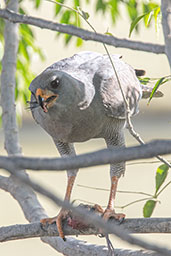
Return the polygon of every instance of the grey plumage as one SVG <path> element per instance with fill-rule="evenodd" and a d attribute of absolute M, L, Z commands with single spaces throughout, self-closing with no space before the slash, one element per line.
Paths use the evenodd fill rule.
<path fill-rule="evenodd" d="M 64 142 L 78 142 L 87 140 L 96 137 L 102 137 L 106 136 L 106 133 L 113 133 L 108 130 L 116 130 L 118 119 L 124 119 L 125 115 L 124 105 L 121 93 L 108 56 L 90 52 L 82 52 L 71 57 L 55 63 L 49 67 L 33 80 L 30 86 L 30 90 L 35 93 L 36 89 L 39 87 L 43 89 L 47 87 L 52 90 L 49 83 L 58 76 L 61 82 L 57 91 L 59 96 L 55 107 L 50 108 L 48 113 L 44 113 L 41 108 L 35 108 L 32 112 L 36 121 L 54 138 Z M 119 55 L 112 55 L 113 60 L 125 94 L 128 99 L 132 115 L 138 113 L 138 101 L 140 100 L 142 93 L 141 86 L 136 76 L 133 68 L 121 60 Z"/>

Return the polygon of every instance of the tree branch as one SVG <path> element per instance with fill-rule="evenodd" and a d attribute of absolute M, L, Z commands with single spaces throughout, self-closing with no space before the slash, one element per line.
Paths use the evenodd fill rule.
<path fill-rule="evenodd" d="M 8 171 L 12 174 L 23 184 L 27 185 L 32 188 L 39 193 L 43 195 L 49 199 L 54 203 L 57 205 L 61 206 L 66 209 L 71 210 L 74 215 L 75 216 L 81 218 L 81 221 L 87 225 L 92 225 L 97 227 L 104 231 L 104 233 L 110 233 L 115 235 L 121 239 L 131 244 L 137 245 L 148 250 L 151 250 L 159 253 L 166 256 L 171 256 L 171 251 L 163 247 L 150 243 L 144 241 L 135 237 L 131 236 L 128 231 L 124 229 L 120 226 L 116 224 L 111 225 L 110 222 L 107 222 L 96 214 L 92 213 L 92 212 L 87 210 L 82 207 L 73 207 L 69 202 L 65 201 L 64 202 L 48 190 L 44 188 L 38 184 L 32 181 L 27 179 L 25 176 L 21 175 L 18 171 L 14 171 L 13 167 L 12 169 L 8 169 Z"/>
<path fill-rule="evenodd" d="M 164 37 L 165 41 L 165 47 L 166 51 L 165 52 L 168 58 L 169 63 L 171 69 L 171 1 L 169 0 L 165 0 L 161 1 L 162 20 L 162 24 Z"/>
<path fill-rule="evenodd" d="M 68 248 L 64 250 L 64 255 L 69 256 L 78 256 L 82 255 L 87 256 L 109 256 L 108 250 L 107 247 L 94 245 L 95 244 L 89 244 L 84 241 L 77 240 L 77 243 L 75 240 L 74 242 L 72 238 L 68 238 L 70 239 L 67 239 Z M 114 251 L 114 255 L 117 256 L 158 256 L 162 255 L 154 252 L 153 252 L 141 250 L 131 251 L 133 250 L 119 249 L 115 249 Z M 49 243 L 55 239 L 54 237 L 48 237 L 46 238 L 47 242 L 49 239 Z M 70 246 L 71 244 L 78 248 L 78 252 L 76 252 L 74 251 L 72 246 Z M 55 247 L 53 243 L 52 247 L 53 247 L 56 249 L 57 244 Z M 62 245 L 65 246 L 66 242 L 65 244 L 64 241 Z M 44 238 L 41 239 L 44 240 Z"/>
<path fill-rule="evenodd" d="M 0 168 L 7 169 L 15 168 L 20 169 L 45 170 L 65 170 L 69 168 L 73 169 L 99 165 L 119 162 L 123 161 L 127 161 L 139 159 L 150 158 L 155 156 L 159 154 L 163 155 L 164 154 L 171 154 L 171 140 L 156 140 L 146 144 L 133 147 L 113 149 L 105 149 L 101 150 L 91 153 L 84 154 L 76 156 L 66 157 L 65 159 L 59 158 L 38 158 L 28 157 L 12 156 L 8 157 L 4 156 L 0 156 Z"/>
<path fill-rule="evenodd" d="M 6 191 L 8 191 L 8 184 L 9 178 L 8 177 L 0 176 L 0 188 Z"/>
<path fill-rule="evenodd" d="M 31 16 L 23 15 L 13 12 L 7 9 L 0 9 L 0 17 L 1 17 L 15 23 L 23 23 L 28 24 L 42 28 L 60 32 L 65 33 L 79 37 L 85 40 L 97 41 L 103 43 L 117 47 L 125 48 L 142 51 L 155 53 L 158 54 L 165 54 L 165 47 L 164 45 L 148 43 L 144 43 L 139 41 L 133 41 L 125 39 L 120 39 L 116 37 L 88 31 L 71 25 L 62 24 Z"/>
<path fill-rule="evenodd" d="M 22 239 L 40 237 L 55 236 L 59 236 L 55 223 L 51 225 L 43 226 L 42 226 L 40 222 L 33 222 L 35 223 L 27 224 L 13 225 L 4 227 L 0 227 L 0 242 L 6 242 L 6 241 Z M 129 230 L 130 233 L 171 233 L 171 218 L 137 218 L 133 219 L 126 219 L 121 225 L 123 229 Z M 65 236 L 71 236 L 86 235 L 96 235 L 100 234 L 98 228 L 90 226 L 82 230 L 74 229 L 72 227 L 68 226 L 66 221 L 65 220 L 63 231 L 64 229 Z M 116 225 L 116 220 L 110 222 L 112 226 L 112 222 Z"/>
<path fill-rule="evenodd" d="M 12 23 L 7 20 L 5 25 L 5 29 L 4 34 L 5 40 L 4 55 L 2 61 L 1 87 L 1 95 L 2 115 L 3 127 L 5 139 L 5 148 L 9 154 L 20 154 L 21 150 L 18 141 L 18 130 L 16 122 L 15 96 L 15 80 L 16 64 L 16 60 L 18 45 L 18 25 Z M 9 1 L 8 7 L 17 12 L 18 10 L 18 1 Z"/>
<path fill-rule="evenodd" d="M 33 192 L 28 194 L 28 191 L 24 192 L 27 188 L 24 184 L 22 187 L 20 182 L 20 185 L 9 178 L 4 177 L 0 177 L 0 188 L 10 192 L 13 197 L 19 202 L 22 209 L 28 220 L 35 222 L 32 224 L 28 224 L 25 229 L 26 232 L 31 233 L 31 231 L 28 231 L 29 225 L 34 226 L 36 222 L 35 221 L 39 221 L 42 218 L 47 217 L 42 208 L 35 200 L 35 196 Z M 77 239 L 72 238 L 68 237 L 66 242 L 57 237 L 44 237 L 40 240 L 50 245 L 59 252 L 63 253 L 67 256 L 80 256 L 80 254 L 87 256 L 108 256 L 108 250 L 106 246 L 100 246 L 86 243 Z M 115 256 L 158 256 L 158 254 L 153 252 L 145 252 L 141 250 L 137 251 L 125 250 L 115 249 Z M 47 228 L 55 232 L 56 226 L 52 225 Z M 7 232 L 6 236 L 10 235 L 10 232 L 14 232 L 9 228 Z M 38 222 L 35 227 L 40 227 L 40 223 Z M 18 234 L 22 232 L 18 228 Z M 3 181 L 5 181 L 5 186 L 3 182 Z M 17 226 L 20 227 L 20 225 Z M 33 231 L 36 232 L 36 230 Z"/>

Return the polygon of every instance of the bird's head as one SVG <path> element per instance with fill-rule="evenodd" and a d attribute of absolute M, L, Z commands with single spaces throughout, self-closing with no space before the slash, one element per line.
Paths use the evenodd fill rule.
<path fill-rule="evenodd" d="M 82 83 L 65 72 L 60 71 L 53 69 L 47 69 L 34 79 L 31 83 L 29 88 L 32 94 L 30 104 L 30 108 L 33 109 L 39 107 L 47 114 L 50 110 L 55 108 L 55 106 L 59 108 L 62 107 L 67 109 L 71 107 L 71 106 L 78 105 L 78 104 L 81 100 L 83 96 L 84 90 L 83 86 L 80 84 Z"/>

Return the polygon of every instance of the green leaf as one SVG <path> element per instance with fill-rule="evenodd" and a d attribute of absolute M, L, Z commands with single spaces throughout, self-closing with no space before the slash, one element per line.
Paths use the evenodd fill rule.
<path fill-rule="evenodd" d="M 141 84 L 147 85 L 150 81 L 152 79 L 148 77 L 140 78 L 142 77 L 138 77 L 139 80 Z"/>
<path fill-rule="evenodd" d="M 55 8 L 55 15 L 56 17 L 59 13 L 62 7 L 62 6 L 56 3 Z M 64 2 L 64 0 L 58 0 L 59 3 L 63 4 Z"/>
<path fill-rule="evenodd" d="M 152 15 L 154 15 L 155 23 L 155 29 L 157 33 L 158 31 L 158 29 L 160 21 L 161 16 L 160 7 L 159 7 L 154 10 L 154 14 Z"/>
<path fill-rule="evenodd" d="M 78 47 L 79 47 L 83 44 L 83 40 L 81 38 L 77 38 L 76 45 Z"/>
<path fill-rule="evenodd" d="M 4 30 L 5 23 L 3 19 L 1 17 L 0 20 L 0 34 L 3 34 Z"/>
<path fill-rule="evenodd" d="M 158 191 L 161 186 L 164 182 L 167 176 L 169 168 L 166 164 L 163 164 L 159 166 L 156 172 L 156 178 L 155 176 L 156 184 L 156 190 L 155 194 L 157 194 Z"/>
<path fill-rule="evenodd" d="M 159 4 L 154 3 L 150 2 L 146 3 L 143 2 L 142 7 L 144 13 L 146 13 L 150 12 L 156 8 L 160 7 L 159 6 Z"/>
<path fill-rule="evenodd" d="M 138 17 L 137 2 L 136 0 L 129 0 L 127 3 L 127 10 L 131 20 L 133 21 Z"/>
<path fill-rule="evenodd" d="M 152 100 L 153 96 L 161 84 L 165 83 L 164 82 L 165 77 L 163 77 L 158 80 L 153 88 L 152 92 L 151 93 L 147 104 L 149 105 L 150 101 Z"/>
<path fill-rule="evenodd" d="M 109 6 L 111 7 L 110 10 L 111 15 L 113 24 L 115 24 L 117 19 L 117 18 L 120 14 L 118 10 L 118 4 L 119 6 L 118 1 L 119 0 L 113 0 L 109 1 Z"/>
<path fill-rule="evenodd" d="M 106 3 L 102 0 L 97 0 L 96 7 L 96 12 L 101 11 L 104 13 L 105 13 L 107 5 L 107 3 Z"/>
<path fill-rule="evenodd" d="M 75 8 L 79 6 L 80 6 L 80 1 L 78 0 L 74 0 L 74 6 Z"/>
<path fill-rule="evenodd" d="M 130 37 L 132 32 L 140 20 L 146 16 L 148 14 L 146 13 L 136 18 L 131 24 L 129 33 L 129 37 Z"/>
<path fill-rule="evenodd" d="M 35 8 L 38 9 L 41 3 L 41 0 L 35 0 Z"/>
<path fill-rule="evenodd" d="M 65 45 L 67 45 L 70 41 L 72 37 L 72 35 L 66 34 L 65 37 Z"/>
<path fill-rule="evenodd" d="M 22 34 L 26 35 L 27 34 L 33 38 L 34 38 L 34 34 L 32 29 L 30 28 L 31 27 L 26 24 L 20 24 L 20 28 L 19 29 L 21 34 L 24 35 Z"/>
<path fill-rule="evenodd" d="M 4 49 L 2 44 L 0 40 L 0 63 L 3 57 Z"/>
<path fill-rule="evenodd" d="M 105 35 L 113 36 L 113 34 L 109 32 L 105 32 Z"/>
<path fill-rule="evenodd" d="M 88 19 L 90 16 L 88 12 L 84 12 L 82 9 L 81 12 L 83 16 L 84 19 L 87 20 L 88 20 Z"/>
<path fill-rule="evenodd" d="M 63 14 L 60 21 L 62 23 L 68 24 L 69 23 L 72 12 L 70 10 L 66 10 Z"/>
<path fill-rule="evenodd" d="M 150 24 L 152 18 L 153 12 L 154 11 L 151 11 L 145 15 L 144 18 L 144 22 L 146 27 L 148 27 Z"/>
<path fill-rule="evenodd" d="M 155 9 L 154 12 L 155 23 L 157 23 L 157 19 L 160 12 L 160 7 L 159 7 Z"/>
<path fill-rule="evenodd" d="M 145 204 L 143 208 L 143 215 L 145 218 L 150 217 L 151 217 L 152 214 L 156 205 L 156 201 L 152 200 L 148 200 Z"/>
<path fill-rule="evenodd" d="M 19 7 L 19 13 L 24 15 L 25 13 L 26 15 L 26 11 L 21 7 Z"/>
<path fill-rule="evenodd" d="M 19 43 L 19 53 L 21 53 L 25 59 L 29 62 L 30 61 L 30 57 L 28 52 L 27 45 L 25 40 L 21 39 Z"/>

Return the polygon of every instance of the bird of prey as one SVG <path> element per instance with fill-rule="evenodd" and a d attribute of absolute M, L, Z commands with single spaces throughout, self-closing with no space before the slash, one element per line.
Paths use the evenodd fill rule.
<path fill-rule="evenodd" d="M 93 52 L 82 52 L 59 61 L 48 67 L 32 81 L 29 88 L 32 94 L 30 104 L 31 111 L 34 119 L 52 138 L 61 156 L 68 156 L 75 155 L 74 142 L 83 142 L 95 138 L 103 138 L 106 142 L 108 148 L 119 148 L 125 146 L 123 130 L 126 122 L 125 117 L 125 108 L 122 94 L 119 88 L 118 82 L 108 56 Z M 138 111 L 138 103 L 142 96 L 143 92 L 143 88 L 137 77 L 138 73 L 141 75 L 144 72 L 136 70 L 124 62 L 119 55 L 111 55 L 114 64 L 124 93 L 129 105 L 131 115 L 135 115 Z M 111 186 L 107 208 L 102 212 L 103 218 L 107 220 L 111 217 L 118 219 L 123 219 L 126 215 L 116 213 L 114 209 L 114 203 L 118 180 L 125 171 L 125 162 L 110 165 Z M 62 228 L 62 220 L 66 217 L 67 211 L 62 208 L 58 215 L 53 218 L 43 219 L 42 223 L 49 223 L 56 222 L 60 237 L 65 238 Z M 76 175 L 78 170 L 67 170 L 68 181 L 65 196 L 65 200 L 69 201 Z"/>

